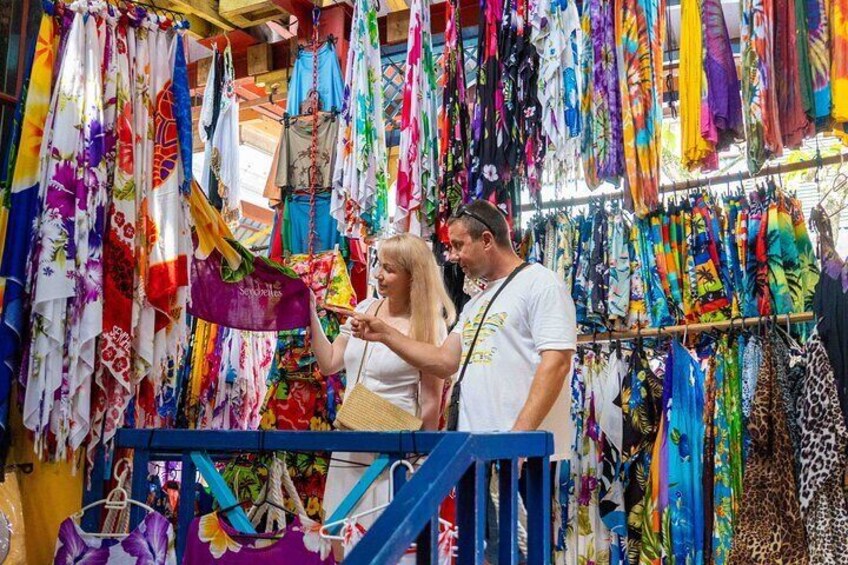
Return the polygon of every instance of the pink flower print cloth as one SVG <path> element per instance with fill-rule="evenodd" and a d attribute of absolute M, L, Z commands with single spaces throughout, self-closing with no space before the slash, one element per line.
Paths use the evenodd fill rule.
<path fill-rule="evenodd" d="M 300 519 L 292 518 L 281 538 L 275 539 L 274 534 L 260 534 L 256 536 L 243 536 L 216 512 L 194 519 L 189 528 L 183 565 L 204 565 L 216 563 L 224 563 L 230 565 L 256 565 L 260 563 L 303 565 L 333 565 L 335 562 L 329 550 L 329 545 L 324 548 L 314 542 L 318 542 L 318 527 L 304 527 Z"/>

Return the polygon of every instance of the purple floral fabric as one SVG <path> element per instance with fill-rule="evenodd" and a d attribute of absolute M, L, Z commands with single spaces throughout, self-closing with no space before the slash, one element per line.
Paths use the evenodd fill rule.
<path fill-rule="evenodd" d="M 77 523 L 71 518 L 66 519 L 60 526 L 54 557 L 54 565 L 84 564 L 89 565 L 175 565 L 176 561 L 174 529 L 166 518 L 157 512 L 150 512 L 138 526 L 122 539 L 106 539 L 98 538 L 81 530 Z"/>

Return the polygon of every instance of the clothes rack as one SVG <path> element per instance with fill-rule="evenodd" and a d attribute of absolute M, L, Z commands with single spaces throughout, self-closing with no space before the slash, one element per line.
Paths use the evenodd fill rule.
<path fill-rule="evenodd" d="M 666 334 L 670 335 L 675 334 L 698 333 L 714 330 L 726 330 L 754 326 L 767 322 L 794 324 L 811 322 L 815 320 L 814 312 L 803 312 L 801 313 L 739 318 L 718 322 L 683 324 L 658 328 L 650 328 L 638 331 L 618 331 L 599 333 L 582 334 L 578 335 L 578 344 L 589 344 L 593 343 L 656 337 Z"/>
<path fill-rule="evenodd" d="M 848 158 L 848 154 L 840 153 L 834 155 L 803 160 L 794 163 L 773 165 L 765 168 L 755 175 L 747 175 L 743 173 L 731 173 L 709 177 L 679 181 L 662 185 L 659 189 L 659 194 L 665 194 L 715 185 L 727 184 L 735 181 L 742 182 L 747 178 L 754 179 L 820 167 L 844 163 Z M 624 194 L 624 190 L 617 190 L 613 192 L 592 194 L 575 198 L 547 201 L 538 206 L 532 203 L 520 205 L 520 212 L 529 212 L 573 206 L 584 205 L 600 199 L 620 199 Z"/>
<path fill-rule="evenodd" d="M 341 113 L 338 111 L 332 110 L 334 111 L 318 111 L 314 117 L 312 113 L 307 113 L 294 115 L 284 114 L 280 121 L 282 123 L 287 127 L 293 122 L 303 119 L 312 119 L 319 118 L 329 120 L 334 119 Z"/>

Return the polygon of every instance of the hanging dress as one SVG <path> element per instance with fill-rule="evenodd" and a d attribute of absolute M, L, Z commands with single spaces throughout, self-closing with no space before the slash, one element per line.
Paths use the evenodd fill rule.
<path fill-rule="evenodd" d="M 704 504 L 703 481 L 703 464 L 704 426 L 703 420 L 704 400 L 704 376 L 698 364 L 686 348 L 674 339 L 666 370 L 671 372 L 672 388 L 670 406 L 667 415 L 668 483 L 668 504 L 667 508 L 671 549 L 675 562 L 682 563 L 703 564 L 704 534 L 703 512 Z"/>
<path fill-rule="evenodd" d="M 801 511 L 808 536 L 810 563 L 837 563 L 843 561 L 848 553 L 848 503 L 843 485 L 848 458 L 844 447 L 848 442 L 848 430 L 842 417 L 832 368 L 820 336 L 815 331 L 805 346 L 806 368 L 799 405 L 800 453 L 799 495 Z"/>
<path fill-rule="evenodd" d="M 758 376 L 756 393 L 747 427 L 751 440 L 745 464 L 743 491 L 733 543 L 728 560 L 731 565 L 751 565 L 782 564 L 803 565 L 809 562 L 805 531 L 792 473 L 786 471 L 792 468 L 792 448 L 786 423 L 786 415 L 776 383 L 773 352 L 766 341 L 763 360 Z"/>

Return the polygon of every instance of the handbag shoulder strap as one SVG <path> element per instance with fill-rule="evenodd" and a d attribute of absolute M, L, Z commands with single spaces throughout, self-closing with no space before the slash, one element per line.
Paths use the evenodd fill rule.
<path fill-rule="evenodd" d="M 369 346 L 370 342 L 366 341 L 365 344 L 356 379 L 354 382 L 354 386 L 359 382 L 361 377 Z M 385 301 L 385 299 L 381 299 L 376 308 L 374 315 L 376 317 Z"/>
<path fill-rule="evenodd" d="M 501 285 L 494 293 L 492 297 L 484 309 L 483 314 L 477 327 L 460 371 L 460 374 L 456 384 L 460 384 L 464 377 L 480 332 L 483 324 L 484 324 L 489 311 L 492 305 L 500 294 L 514 278 L 518 273 L 528 266 L 528 262 L 523 262 L 515 268 Z"/>

